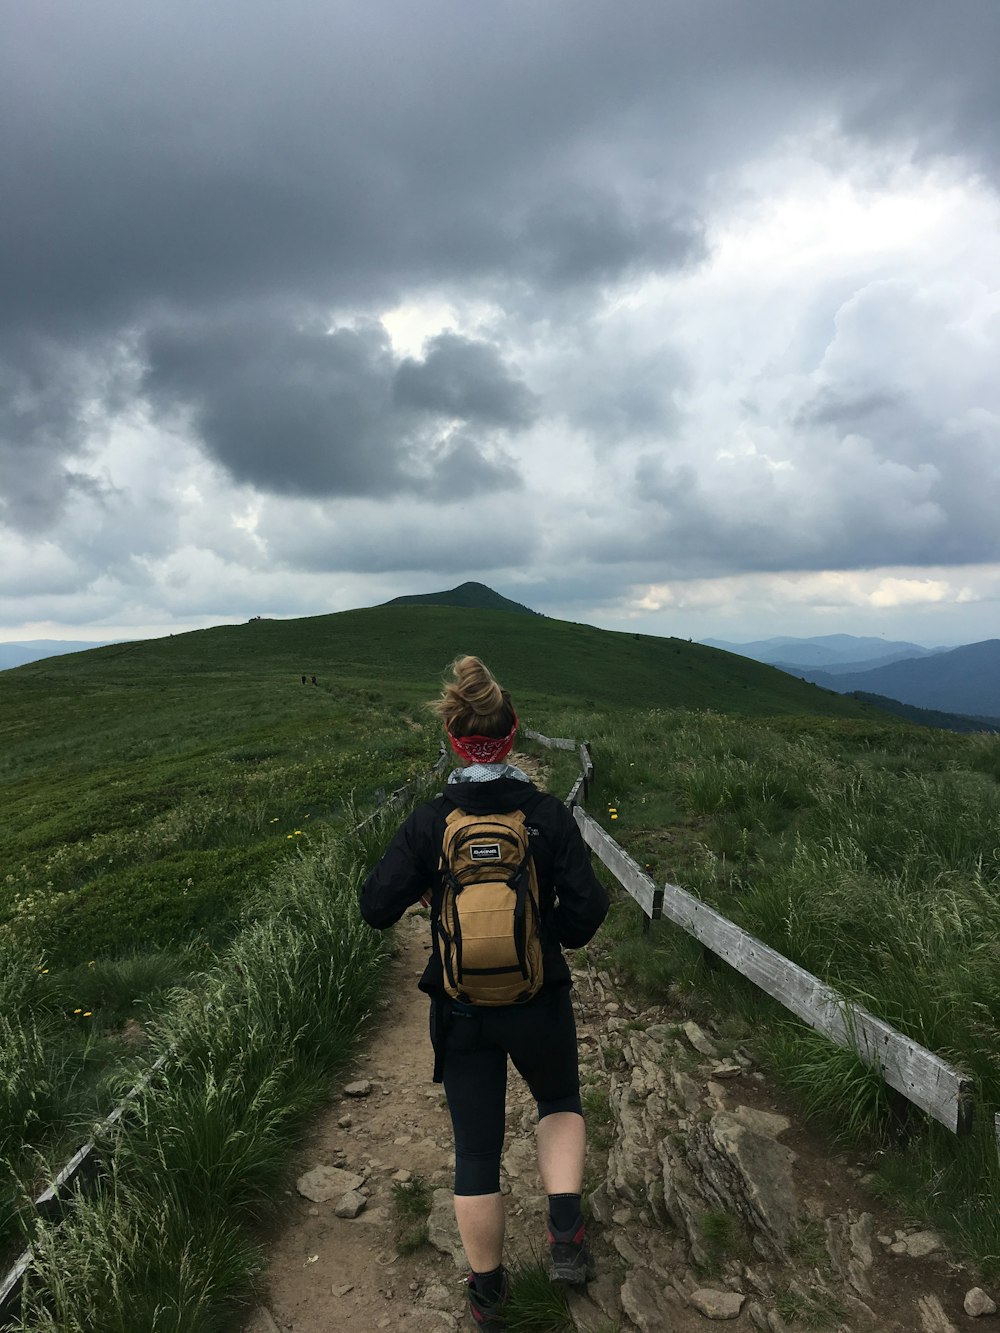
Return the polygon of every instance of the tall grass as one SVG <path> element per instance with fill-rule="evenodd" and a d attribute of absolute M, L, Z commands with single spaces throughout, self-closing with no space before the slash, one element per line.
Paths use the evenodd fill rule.
<path fill-rule="evenodd" d="M 222 1328 L 236 1306 L 249 1299 L 262 1262 L 254 1230 L 270 1212 L 308 1118 L 328 1097 L 331 1078 L 345 1063 L 378 990 L 387 941 L 361 923 L 355 900 L 364 865 L 349 837 L 325 840 L 279 868 L 266 888 L 248 904 L 244 927 L 225 954 L 189 988 L 171 993 L 150 1025 L 150 1054 L 173 1052 L 168 1068 L 141 1091 L 129 1130 L 106 1149 L 108 1165 L 91 1199 L 77 1199 L 59 1228 L 40 1223 L 33 1238 L 37 1256 L 27 1279 L 24 1314 L 14 1328 L 79 1333 L 130 1333 L 146 1327 L 165 1333 Z"/>

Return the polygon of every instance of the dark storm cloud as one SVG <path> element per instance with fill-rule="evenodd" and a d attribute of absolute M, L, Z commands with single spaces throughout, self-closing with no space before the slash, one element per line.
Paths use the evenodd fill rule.
<path fill-rule="evenodd" d="M 443 333 L 430 340 L 423 360 L 406 358 L 395 373 L 394 398 L 399 406 L 456 418 L 515 428 L 527 426 L 535 416 L 534 398 L 524 385 L 510 378 L 495 347 L 450 333 Z"/>
<path fill-rule="evenodd" d="M 523 326 L 583 323 L 603 287 L 697 264 L 703 252 L 702 221 L 729 170 L 792 135 L 826 125 L 914 152 L 965 152 L 975 167 L 998 171 L 1000 7 L 972 0 L 845 0 L 841 3 L 637 0 L 625 10 L 601 0 L 511 0 L 500 9 L 435 0 L 340 6 L 309 0 L 282 9 L 269 0 L 171 5 L 145 0 L 35 1 L 5 6 L 0 21 L 0 372 L 5 519 L 35 529 L 52 522 L 80 482 L 71 461 L 85 441 L 88 409 L 112 410 L 111 371 L 82 371 L 121 341 L 139 345 L 147 361 L 146 394 L 158 413 L 188 418 L 207 451 L 236 479 L 276 493 L 385 496 L 406 488 L 433 494 L 450 459 L 485 489 L 514 482 L 501 439 L 548 410 L 611 433 L 667 431 L 677 422 L 670 388 L 651 388 L 653 370 L 637 352 L 626 371 L 609 356 L 606 380 L 581 359 L 580 378 L 595 387 L 572 405 L 537 402 L 492 346 L 442 334 L 421 361 L 398 362 L 375 324 L 327 333 L 319 323 L 295 324 L 289 310 L 375 315 L 412 293 L 454 291 L 516 314 Z M 739 482 L 746 502 L 773 499 L 744 522 L 680 477 L 662 484 L 665 530 L 687 549 L 760 563 L 802 541 L 805 560 L 844 559 L 835 532 L 853 555 L 889 555 L 891 544 L 863 531 L 858 516 L 892 519 L 875 499 L 819 531 L 799 515 L 800 498 L 761 475 Z M 891 558 L 989 547 L 979 515 L 958 535 L 943 536 L 936 514 L 960 523 L 967 517 L 946 487 L 915 474 Z M 861 401 L 814 405 L 813 429 L 834 428 L 836 413 L 863 415 Z M 767 530 L 771 517 L 784 523 L 777 543 Z M 725 544 L 724 518 L 743 534 Z"/>
<path fill-rule="evenodd" d="M 853 2 L 827 7 L 797 3 L 635 4 L 625 22 L 614 7 L 595 3 L 511 4 L 494 13 L 435 0 L 419 5 L 373 3 L 354 10 L 308 2 L 280 12 L 259 0 L 233 8 L 98 1 L 78 6 L 39 1 L 5 8 L 0 59 L 2 289 L 7 318 L 86 333 L 97 325 L 126 323 L 160 300 L 194 308 L 269 292 L 316 293 L 342 304 L 387 300 L 414 282 L 526 283 L 541 291 L 684 263 L 696 256 L 706 175 L 819 116 L 850 118 L 867 133 L 926 133 L 945 145 L 993 150 L 998 105 L 992 58 L 1000 37 L 1000 10 L 979 4 Z"/>
<path fill-rule="evenodd" d="M 443 3 L 419 9 L 373 5 L 352 16 L 321 4 L 303 4 L 286 16 L 251 0 L 238 10 L 109 3 L 63 7 L 40 4 L 5 13 L 0 58 L 0 107 L 5 139 L 0 165 L 0 250 L 6 318 L 85 333 L 96 326 L 128 322 L 160 300 L 191 309 L 269 292 L 316 293 L 341 304 L 389 301 L 412 282 L 507 281 L 521 272 L 534 284 L 603 280 L 624 269 L 685 259 L 690 247 L 685 219 L 633 207 L 606 172 L 597 180 L 577 145 L 600 130 L 601 110 L 631 96 L 620 74 L 600 76 L 598 34 L 513 9 L 484 45 L 483 20 Z M 557 78 L 544 68 L 557 58 Z"/>
<path fill-rule="evenodd" d="M 296 324 L 280 313 L 255 314 L 250 318 L 179 323 L 151 331 L 144 339 L 145 389 L 159 413 L 179 413 L 209 452 L 235 479 L 272 493 L 308 496 L 387 496 L 405 489 L 433 493 L 447 470 L 459 469 L 463 486 L 471 492 L 483 487 L 509 488 L 519 483 L 515 470 L 493 447 L 495 428 L 519 429 L 531 422 L 533 396 L 512 374 L 491 345 L 446 334 L 432 341 L 426 359 L 397 361 L 385 328 L 376 323 L 328 331 L 314 318 Z M 464 422 L 462 435 L 454 437 L 454 421 Z"/>
<path fill-rule="evenodd" d="M 577 182 L 575 190 L 535 204 L 518 223 L 515 232 L 516 266 L 533 285 L 548 293 L 619 280 L 629 274 L 681 267 L 704 256 L 702 229 L 697 219 L 680 215 L 663 217 L 630 205 L 606 186 Z"/>

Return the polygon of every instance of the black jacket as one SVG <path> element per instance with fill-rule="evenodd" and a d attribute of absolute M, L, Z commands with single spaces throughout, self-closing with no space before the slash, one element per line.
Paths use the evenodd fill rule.
<path fill-rule="evenodd" d="M 433 915 L 440 905 L 441 887 L 439 864 L 446 817 L 456 806 L 469 813 L 505 813 L 517 808 L 523 808 L 539 885 L 544 984 L 568 985 L 570 976 L 561 947 L 579 948 L 589 942 L 608 913 L 608 896 L 593 872 L 583 840 L 571 812 L 554 796 L 538 791 L 533 784 L 505 776 L 487 783 L 461 782 L 448 785 L 446 792 L 417 807 L 400 827 L 386 851 L 361 888 L 359 904 L 363 919 L 378 930 L 391 926 L 430 889 Z M 434 949 L 418 985 L 431 995 L 443 993 L 442 967 Z"/>

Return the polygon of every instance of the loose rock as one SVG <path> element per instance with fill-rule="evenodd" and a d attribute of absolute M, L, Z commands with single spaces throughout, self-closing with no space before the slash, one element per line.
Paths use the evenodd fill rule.
<path fill-rule="evenodd" d="M 684 1033 L 692 1047 L 701 1054 L 709 1058 L 717 1058 L 717 1049 L 714 1044 L 701 1029 L 697 1023 L 690 1021 L 683 1024 Z"/>
<path fill-rule="evenodd" d="M 707 1318 L 715 1320 L 728 1320 L 738 1318 L 746 1298 L 743 1294 L 728 1291 L 724 1292 L 709 1288 L 699 1288 L 690 1294 L 689 1299 L 690 1304 Z"/>
<path fill-rule="evenodd" d="M 359 1189 L 365 1181 L 363 1177 L 340 1168 L 320 1165 L 301 1176 L 295 1184 L 299 1194 L 315 1203 L 323 1203 L 338 1199 L 347 1193 Z"/>
<path fill-rule="evenodd" d="M 372 1085 L 371 1081 L 367 1079 L 354 1081 L 343 1088 L 344 1095 L 354 1098 L 363 1098 L 369 1096 L 372 1090 Z"/>
<path fill-rule="evenodd" d="M 974 1318 L 995 1313 L 997 1309 L 997 1304 L 982 1288 L 976 1287 L 968 1291 L 963 1301 L 965 1313 Z"/>
<path fill-rule="evenodd" d="M 913 1258 L 924 1258 L 942 1248 L 942 1240 L 938 1234 L 930 1230 L 917 1232 L 898 1241 L 891 1246 L 891 1253 L 903 1255 Z"/>
<path fill-rule="evenodd" d="M 335 1215 L 341 1218 L 352 1219 L 357 1217 L 367 1205 L 367 1200 L 364 1195 L 356 1191 L 349 1191 L 337 1203 L 335 1207 Z"/>
<path fill-rule="evenodd" d="M 451 1309 L 454 1303 L 454 1299 L 452 1295 L 442 1283 L 432 1283 L 426 1289 L 423 1296 L 423 1301 L 428 1307 L 440 1311 L 447 1311 Z"/>

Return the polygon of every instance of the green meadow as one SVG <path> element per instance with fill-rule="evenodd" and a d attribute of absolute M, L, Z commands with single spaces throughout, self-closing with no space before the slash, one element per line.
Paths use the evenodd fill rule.
<path fill-rule="evenodd" d="M 294 1144 L 370 1013 L 385 941 L 357 927 L 353 894 L 392 823 L 375 823 L 359 838 L 349 832 L 383 794 L 432 767 L 440 730 L 423 708 L 456 653 L 479 652 L 514 694 L 523 725 L 591 742 L 598 776 L 588 807 L 652 874 L 690 887 L 780 950 L 973 1074 L 980 1095 L 977 1135 L 962 1144 L 897 1107 L 853 1057 L 821 1043 L 667 925 L 642 936 L 634 904 L 617 901 L 601 943 L 636 988 L 753 1027 L 760 1056 L 816 1119 L 872 1157 L 882 1190 L 950 1229 L 970 1255 L 1000 1255 L 995 1203 L 1000 1183 L 989 1123 L 1000 1098 L 997 1064 L 1000 958 L 995 906 L 1000 888 L 1000 747 L 996 739 L 923 730 L 749 660 L 674 639 L 617 633 L 531 616 L 435 606 L 393 606 L 293 621 L 260 621 L 50 659 L 0 674 L 0 773 L 5 814 L 0 849 L 0 1251 L 11 1255 L 25 1238 L 25 1196 L 159 1052 L 171 1052 L 170 1072 L 146 1089 L 129 1131 L 108 1154 L 98 1192 L 72 1210 L 31 1281 L 25 1328 L 130 1328 L 119 1293 L 173 1311 L 157 1328 L 226 1328 L 260 1271 L 259 1229 Z M 573 756 L 552 754 L 554 791 L 568 790 L 577 773 Z"/>

